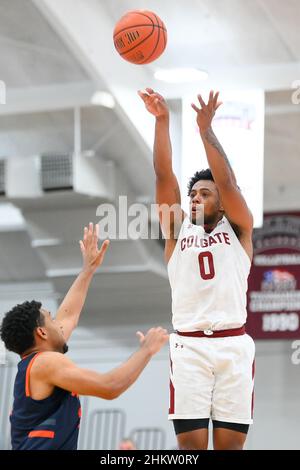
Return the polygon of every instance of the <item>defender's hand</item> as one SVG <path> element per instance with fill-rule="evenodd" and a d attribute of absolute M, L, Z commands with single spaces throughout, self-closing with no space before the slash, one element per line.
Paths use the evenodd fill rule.
<path fill-rule="evenodd" d="M 90 222 L 89 227 L 84 227 L 84 233 L 83 240 L 84 241 L 80 240 L 80 246 L 83 259 L 83 270 L 85 271 L 94 273 L 98 267 L 102 264 L 105 254 L 109 245 L 109 240 L 105 240 L 99 251 L 98 246 L 99 230 L 99 226 L 97 223 L 94 227 Z"/>
<path fill-rule="evenodd" d="M 169 336 L 167 330 L 160 327 L 155 328 L 151 328 L 145 335 L 138 330 L 137 335 L 139 337 L 141 348 L 145 348 L 150 352 L 151 356 L 157 353 L 164 345 L 168 340 Z"/>

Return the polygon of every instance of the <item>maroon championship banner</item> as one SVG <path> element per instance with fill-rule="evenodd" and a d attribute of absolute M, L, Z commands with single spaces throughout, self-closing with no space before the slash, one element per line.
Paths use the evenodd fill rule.
<path fill-rule="evenodd" d="M 300 212 L 296 213 L 281 213 L 265 214 L 263 228 L 254 230 L 253 242 L 254 252 L 253 263 L 248 282 L 247 308 L 248 312 L 247 331 L 254 339 L 289 339 L 300 338 Z"/>

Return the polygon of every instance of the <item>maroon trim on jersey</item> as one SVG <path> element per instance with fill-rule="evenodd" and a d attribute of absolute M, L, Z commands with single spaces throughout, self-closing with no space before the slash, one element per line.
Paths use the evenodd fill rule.
<path fill-rule="evenodd" d="M 218 338 L 222 337 L 239 336 L 244 335 L 246 331 L 245 330 L 245 326 L 243 326 L 235 329 L 219 330 L 214 331 L 210 330 L 199 331 L 189 332 L 184 332 L 176 331 L 177 334 L 181 336 L 194 337 Z"/>

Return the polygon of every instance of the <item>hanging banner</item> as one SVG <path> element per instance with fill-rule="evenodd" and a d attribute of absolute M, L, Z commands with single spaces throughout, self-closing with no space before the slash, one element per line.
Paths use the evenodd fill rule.
<path fill-rule="evenodd" d="M 292 339 L 300 337 L 300 213 L 265 214 L 263 227 L 254 231 L 253 242 L 254 252 L 253 263 L 248 282 L 248 303 L 247 308 L 248 312 L 247 331 L 253 338 L 262 339 Z"/>

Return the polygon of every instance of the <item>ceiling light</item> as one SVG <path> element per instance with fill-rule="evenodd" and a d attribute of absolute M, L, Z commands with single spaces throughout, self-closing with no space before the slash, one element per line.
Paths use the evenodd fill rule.
<path fill-rule="evenodd" d="M 10 203 L 0 203 L 0 231 L 24 230 L 26 225 L 25 220 L 19 208 Z"/>
<path fill-rule="evenodd" d="M 101 91 L 96 91 L 98 92 L 95 92 L 91 99 L 91 102 L 93 105 L 107 107 L 105 108 L 113 109 L 115 106 L 115 100 L 113 96 L 110 93 Z"/>
<path fill-rule="evenodd" d="M 206 80 L 208 77 L 208 73 L 202 70 L 197 69 L 193 68 L 174 68 L 170 69 L 159 69 L 155 72 L 154 76 L 156 80 L 164 81 L 170 83 L 184 83 L 197 81 L 202 80 Z"/>

